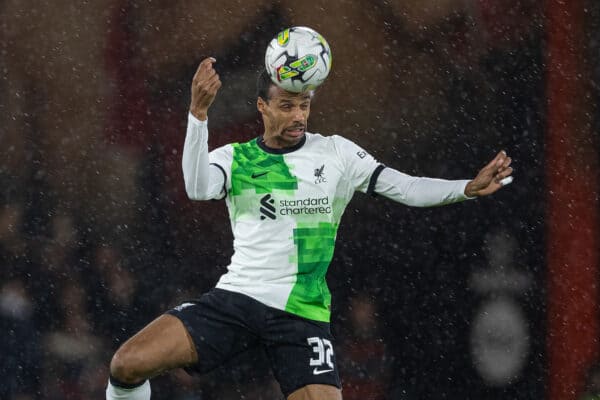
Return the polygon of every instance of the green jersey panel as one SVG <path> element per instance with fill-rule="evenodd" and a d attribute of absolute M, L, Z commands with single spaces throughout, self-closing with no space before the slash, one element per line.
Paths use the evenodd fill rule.
<path fill-rule="evenodd" d="M 247 143 L 241 144 L 233 144 L 233 162 L 231 168 L 231 187 L 230 194 L 233 196 L 238 196 L 242 194 L 244 190 L 253 190 L 257 193 L 271 193 L 273 189 L 288 190 L 296 190 L 298 186 L 296 178 L 291 175 L 288 165 L 284 161 L 283 155 L 264 153 L 257 144 L 257 140 L 255 139 Z"/>

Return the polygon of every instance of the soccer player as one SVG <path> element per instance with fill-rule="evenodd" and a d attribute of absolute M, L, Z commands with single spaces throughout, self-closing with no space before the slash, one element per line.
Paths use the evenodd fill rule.
<path fill-rule="evenodd" d="M 312 93 L 289 93 L 273 84 L 265 72 L 259 76 L 257 106 L 264 123 L 264 134 L 251 141 L 226 145 L 209 153 L 207 149 L 207 113 L 222 83 L 213 67 L 215 59 L 207 58 L 201 62 L 192 82 L 190 110 L 182 160 L 186 191 L 192 200 L 225 199 L 228 208 L 234 237 L 234 252 L 227 272 L 220 279 L 215 288 L 194 301 L 183 303 L 156 319 L 120 347 L 111 361 L 107 399 L 145 400 L 150 398 L 149 378 L 171 369 L 183 367 L 189 372 L 205 373 L 253 346 L 264 346 L 285 398 L 292 400 L 314 399 L 335 400 L 342 398 L 334 345 L 329 325 L 331 296 L 324 278 L 333 255 L 337 228 L 345 208 L 356 191 L 383 196 L 404 204 L 423 207 L 448 204 L 497 192 L 512 172 L 511 159 L 502 151 L 471 180 L 447 180 L 412 177 L 380 164 L 367 151 L 341 136 L 324 136 L 307 132 Z"/>

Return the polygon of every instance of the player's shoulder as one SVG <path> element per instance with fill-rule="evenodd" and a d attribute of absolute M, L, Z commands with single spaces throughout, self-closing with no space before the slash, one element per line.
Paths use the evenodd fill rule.
<path fill-rule="evenodd" d="M 230 162 L 233 157 L 235 151 L 235 147 L 240 144 L 236 142 L 231 142 L 233 143 L 228 143 L 220 146 L 210 151 L 211 160 L 219 160 L 219 162 L 227 163 Z"/>
<path fill-rule="evenodd" d="M 227 153 L 232 151 L 234 147 L 237 143 L 227 143 L 229 144 L 225 144 L 213 149 L 211 152 L 212 153 Z"/>

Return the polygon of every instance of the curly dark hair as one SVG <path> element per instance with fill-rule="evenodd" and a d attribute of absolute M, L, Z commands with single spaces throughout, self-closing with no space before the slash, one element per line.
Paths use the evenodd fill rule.
<path fill-rule="evenodd" d="M 257 79 L 257 97 L 262 98 L 263 100 L 268 102 L 270 100 L 269 95 L 269 91 L 272 85 L 274 85 L 266 69 L 263 69 L 259 75 Z"/>

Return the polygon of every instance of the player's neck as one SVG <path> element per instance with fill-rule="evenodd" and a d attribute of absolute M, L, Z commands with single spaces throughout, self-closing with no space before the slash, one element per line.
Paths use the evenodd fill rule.
<path fill-rule="evenodd" d="M 301 148 L 304 144 L 307 136 L 303 135 L 297 140 L 292 141 L 288 140 L 275 139 L 267 135 L 259 137 L 258 142 L 259 147 L 264 151 L 268 153 L 277 154 L 284 154 L 288 153 L 293 152 Z"/>

